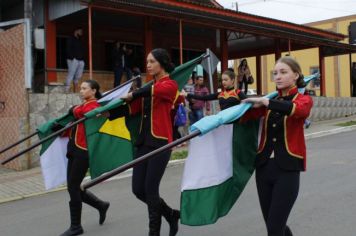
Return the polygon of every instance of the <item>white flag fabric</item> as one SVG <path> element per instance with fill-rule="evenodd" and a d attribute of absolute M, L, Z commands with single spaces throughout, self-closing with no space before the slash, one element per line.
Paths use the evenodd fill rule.
<path fill-rule="evenodd" d="M 232 177 L 233 172 L 232 171 L 232 134 L 233 128 L 231 124 L 219 127 L 203 136 L 195 138 L 190 141 L 188 156 L 186 160 L 184 169 L 181 189 L 182 191 L 196 189 L 205 188 L 220 184 Z"/>
<path fill-rule="evenodd" d="M 129 91 L 132 85 L 132 82 L 124 86 L 119 89 L 115 90 L 116 91 L 111 92 L 112 90 L 109 91 L 103 94 L 103 98 L 99 99 L 98 101 L 99 103 L 108 102 L 114 99 L 119 98 L 127 94 Z M 108 93 L 111 93 L 107 95 L 104 95 Z"/>
<path fill-rule="evenodd" d="M 41 167 L 45 185 L 46 190 L 52 189 L 57 187 L 67 182 L 66 181 L 67 159 L 66 157 L 68 138 L 57 137 L 53 142 L 41 156 L 40 159 Z"/>

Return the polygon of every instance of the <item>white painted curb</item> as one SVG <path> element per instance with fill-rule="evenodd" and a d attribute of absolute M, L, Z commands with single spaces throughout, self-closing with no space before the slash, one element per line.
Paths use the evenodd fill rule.
<path fill-rule="evenodd" d="M 305 135 L 306 140 L 307 140 L 311 139 L 325 136 L 334 134 L 346 132 L 354 130 L 356 130 L 356 125 L 351 125 L 353 126 L 342 127 L 329 130 L 321 131 L 312 133 Z"/>

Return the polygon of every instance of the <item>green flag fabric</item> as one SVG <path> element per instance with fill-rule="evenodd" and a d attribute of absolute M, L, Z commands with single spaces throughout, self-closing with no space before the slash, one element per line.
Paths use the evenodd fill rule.
<path fill-rule="evenodd" d="M 66 114 L 58 118 L 54 119 L 51 120 L 37 128 L 39 138 L 42 139 L 54 133 L 51 128 L 52 128 L 55 123 L 57 123 L 64 127 L 71 122 L 74 121 L 74 116 L 70 114 Z M 41 147 L 40 154 L 41 155 L 44 153 L 53 142 L 56 138 L 57 137 L 55 137 L 43 143 Z"/>
<path fill-rule="evenodd" d="M 213 224 L 221 217 L 226 215 L 239 197 L 254 171 L 254 164 L 257 148 L 257 142 L 259 121 L 250 121 L 244 124 L 238 124 L 238 123 L 221 126 L 202 136 L 191 140 L 189 147 L 188 157 L 185 164 L 181 189 L 181 223 L 194 226 L 201 225 Z"/>

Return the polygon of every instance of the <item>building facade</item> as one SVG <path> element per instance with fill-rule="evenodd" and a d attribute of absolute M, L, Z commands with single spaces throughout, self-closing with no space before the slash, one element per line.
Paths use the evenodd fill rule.
<path fill-rule="evenodd" d="M 356 62 L 356 53 L 346 53 L 342 55 L 332 56 L 325 57 L 325 92 L 324 96 L 329 97 L 351 97 L 350 69 L 350 62 Z M 308 75 L 319 71 L 319 48 L 314 48 L 302 50 L 293 50 L 293 47 L 288 51 L 281 52 L 283 56 L 288 54 L 297 59 L 301 66 L 304 74 Z M 323 21 L 310 23 L 309 26 L 324 30 L 342 34 L 348 36 L 349 34 L 349 27 L 352 22 L 356 22 L 356 15 L 351 15 L 351 16 L 336 18 Z M 262 56 L 262 63 L 261 67 L 262 73 L 262 93 L 265 94 L 275 90 L 273 81 L 272 72 L 275 61 L 275 55 L 273 54 Z M 318 80 L 309 84 L 308 88 L 315 91 L 316 95 L 320 97 L 320 80 Z M 249 57 L 247 59 L 253 73 L 256 74 L 256 57 Z M 349 37 L 346 38 L 340 42 L 347 44 L 349 43 Z M 239 59 L 234 63 L 236 69 L 240 60 Z M 256 88 L 256 83 L 250 87 L 252 88 Z"/>

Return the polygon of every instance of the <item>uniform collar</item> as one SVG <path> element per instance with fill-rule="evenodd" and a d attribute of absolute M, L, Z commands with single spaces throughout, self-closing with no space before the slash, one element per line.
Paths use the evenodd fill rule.
<path fill-rule="evenodd" d="M 98 100 L 95 98 L 91 98 L 93 99 L 90 99 L 84 102 L 83 104 L 85 104 Z"/>
<path fill-rule="evenodd" d="M 283 95 L 282 90 L 278 89 L 278 95 L 279 97 L 283 97 L 293 95 L 297 93 L 298 91 L 298 90 L 297 86 L 294 86 L 292 87 L 288 90 L 286 94 L 284 94 Z"/>
<path fill-rule="evenodd" d="M 234 87 L 233 87 L 231 87 L 224 90 L 228 92 L 229 91 L 231 91 L 235 89 Z"/>
<path fill-rule="evenodd" d="M 158 80 L 157 81 L 155 78 L 154 83 L 159 83 L 170 79 L 170 78 L 168 74 L 164 76 Z"/>

